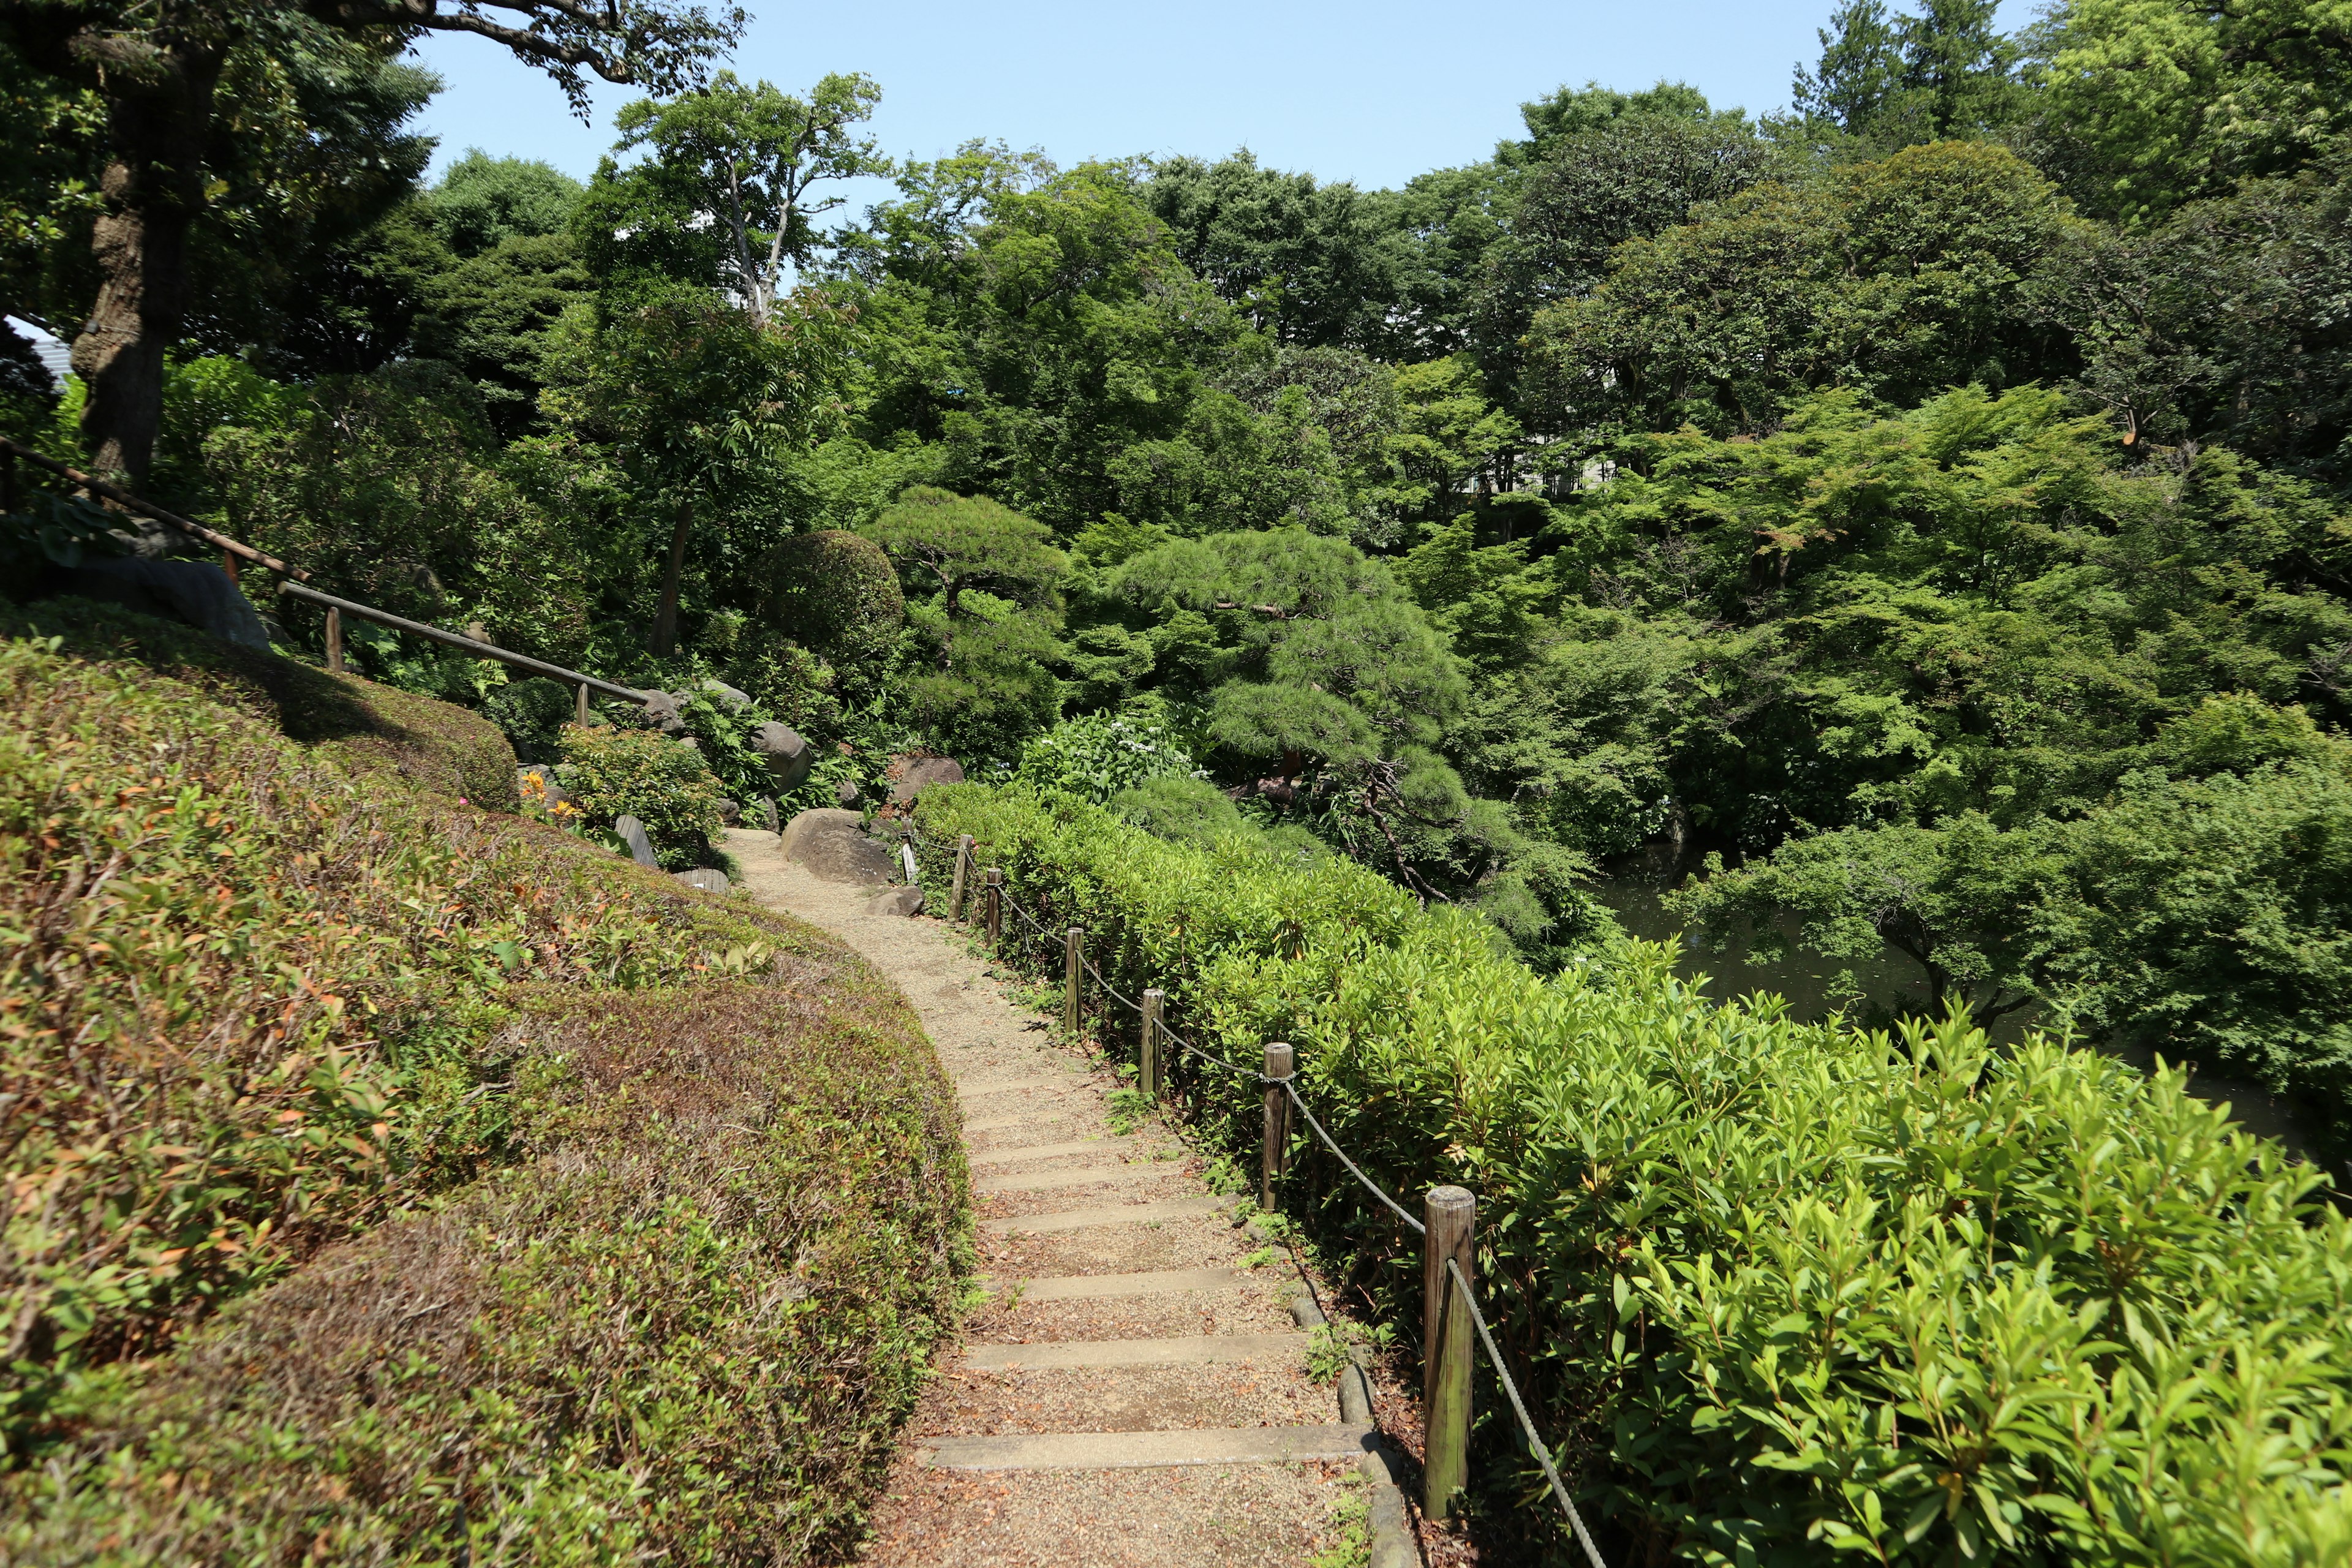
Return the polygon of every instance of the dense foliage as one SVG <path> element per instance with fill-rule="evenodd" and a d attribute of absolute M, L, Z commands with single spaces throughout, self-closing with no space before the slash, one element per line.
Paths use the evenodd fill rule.
<path fill-rule="evenodd" d="M 2326 1563 L 2352 1546 L 2352 1494 L 2341 1470 L 2352 1224 L 2314 1197 L 2321 1178 L 2188 1094 L 2177 1070 L 2152 1074 L 2038 1037 L 2002 1054 L 1960 1016 L 1889 1034 L 1795 1023 L 1775 1005 L 1714 1004 L 1672 976 L 1668 953 L 1636 943 L 1540 978 L 1457 911 L 1423 911 L 1390 884 L 1354 868 L 1294 868 L 1244 833 L 1170 843 L 1077 802 L 969 785 L 927 792 L 919 818 L 935 844 L 966 832 L 1047 926 L 1083 921 L 1095 960 L 1118 987 L 1166 986 L 1180 1030 L 1244 1061 L 1269 1037 L 1294 1041 L 1306 1100 L 1376 1182 L 1408 1197 L 1444 1182 L 1480 1196 L 1478 1276 L 1515 1374 L 1611 1539 L 1611 1561 L 1797 1563 L 1843 1552 L 1883 1563 Z M 1418 1249 L 1302 1131 L 1284 1190 L 1387 1310 L 1411 1321 L 1422 1303 Z M 1492 1414 L 1482 1426 L 1490 1510 L 1525 1521 L 1553 1517 L 1512 1430 Z M 1197 1108 L 1245 1150 L 1256 1138 L 1257 1084 L 1189 1058 L 1179 1068 Z M 1105 1034 L 1131 1039 L 1126 1016 L 1105 1001 Z"/>
<path fill-rule="evenodd" d="M 236 665 L 167 679 L 169 627 L 137 659 L 71 658 L 56 637 L 0 644 L 0 851 L 10 949 L 0 984 L 6 1043 L 6 1377 L 0 1381 L 0 1539 L 11 1562 L 103 1562 L 127 1536 L 152 1561 L 278 1560 L 311 1552 L 427 1563 L 496 1549 L 544 1561 L 611 1561 L 619 1541 L 688 1562 L 790 1562 L 851 1539 L 877 1480 L 878 1438 L 902 1416 L 953 1303 L 962 1183 L 944 1081 L 905 1005 L 844 951 L 793 922 L 713 906 L 573 840 L 397 782 L 402 728 L 380 722 L 391 752 L 298 745 L 267 714 L 359 731 L 373 689 L 302 669 L 277 685 Z M 899 1064 L 877 1076 L 838 1071 L 840 1053 Z M 68 628 L 88 647 L 135 624 Z"/>
<path fill-rule="evenodd" d="M 887 795 L 893 760 L 940 752 L 1056 804 L 946 794 L 1055 900 L 1118 900 L 1119 977 L 1173 981 L 1216 1028 L 1290 1034 L 1400 1182 L 1463 1174 L 1488 1192 L 1515 1335 L 1631 1540 L 1696 1561 L 1794 1561 L 1811 1553 L 2189 1563 L 2341 1557 L 2334 1222 L 2302 1213 L 2303 1180 L 2155 1079 L 2036 1044 L 1992 1059 L 1947 1007 L 2010 1039 L 2032 1027 L 2255 1077 L 2300 1108 L 2311 1153 L 2352 1149 L 2352 40 L 2340 0 L 2063 0 L 2012 34 L 1990 0 L 1839 0 L 1782 112 L 1726 109 L 1685 84 L 1559 89 L 1489 157 L 1375 192 L 1235 156 L 1056 162 L 986 141 L 902 163 L 866 132 L 882 85 L 829 73 L 801 92 L 715 70 L 742 16 L 670 0 L 573 16 L 499 40 L 578 91 L 588 70 L 641 85 L 591 176 L 471 151 L 433 181 L 410 118 L 437 87 L 399 55 L 419 26 L 487 27 L 501 10 L 173 3 L 18 6 L 0 15 L 0 310 L 80 335 L 64 388 L 0 333 L 0 419 L 37 447 L 131 474 L 159 499 L 310 568 L 321 586 L 622 683 L 670 692 L 699 759 L 614 703 L 575 730 L 568 691 L 383 631 L 345 628 L 354 679 L 167 646 L 121 617 L 50 607 L 37 629 L 184 679 L 327 754 L 491 804 L 512 799 L 502 732 L 533 762 L 567 763 L 594 821 L 634 806 L 682 862 L 728 796 L 793 809 Z M 1707 1007 L 1612 930 L 1658 893 L 1700 946 L 1827 963 L 1848 1023 Z M 0 532 L 11 596 L 131 543 L 118 517 L 24 486 Z M 142 824 L 205 866 L 220 824 L 109 792 L 19 810 Z M 223 881 L 265 953 L 308 940 L 298 888 Z M 126 1273 L 102 1289 L 166 1302 L 62 1331 L 136 1349 L 189 1303 Z M 422 868 L 415 905 L 538 952 L 536 914 L 477 910 Z M 268 1251 L 218 1217 L 187 1254 L 230 1280 Z M 314 824 L 358 866 L 392 853 L 334 804 Z M 373 902 L 421 976 L 457 950 Z M 367 1180 L 330 1172 L 315 1211 L 371 1217 Z M 277 604 L 285 645 L 316 662 L 320 619 Z M 856 213 L 841 182 L 880 176 L 893 194 Z"/>

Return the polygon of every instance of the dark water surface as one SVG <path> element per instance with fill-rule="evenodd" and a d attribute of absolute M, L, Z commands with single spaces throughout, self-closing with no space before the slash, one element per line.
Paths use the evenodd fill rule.
<path fill-rule="evenodd" d="M 1696 865 L 1673 857 L 1663 847 L 1611 864 L 1592 889 L 1629 934 L 1652 942 L 1680 942 L 1677 972 L 1687 979 L 1706 978 L 1708 994 L 1721 999 L 1770 992 L 1785 998 L 1794 1017 L 1812 1023 L 1842 1009 L 1858 1019 L 1877 1013 L 1934 1010 L 1919 965 L 1890 946 L 1861 960 L 1829 960 L 1793 945 L 1799 921 L 1785 916 L 1780 932 L 1792 942 L 1784 959 L 1752 958 L 1748 942 L 1736 942 L 1718 953 L 1683 935 L 1684 922 L 1664 906 L 1664 895 Z M 2193 1068 L 2189 1090 L 2209 1103 L 2221 1103 L 2251 1131 L 2278 1140 L 2298 1157 L 2324 1163 L 2324 1119 L 2304 1115 L 2298 1104 L 2273 1094 L 2259 1081 Z M 2015 1043 L 2035 1026 L 2038 1009 L 2030 1006 L 1999 1019 L 1988 1032 L 1997 1043 Z M 2127 1043 L 2102 1040 L 2084 1042 L 2147 1072 L 2156 1067 L 2156 1052 Z M 2333 1162 L 2339 1185 L 2352 1192 L 2352 1156 Z"/>

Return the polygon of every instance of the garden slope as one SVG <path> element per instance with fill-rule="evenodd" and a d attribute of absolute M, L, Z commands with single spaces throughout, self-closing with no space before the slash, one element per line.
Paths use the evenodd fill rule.
<path fill-rule="evenodd" d="M 8 1467 L 0 1498 L 0 1556 L 13 1562 L 806 1560 L 851 1541 L 966 1266 L 964 1177 L 949 1089 L 910 1012 L 854 954 L 793 920 L 708 901 L 560 835 L 336 766 L 262 721 L 146 669 L 67 658 L 52 641 L 0 643 L 0 1050 L 5 1050 L 7 1232 L 0 1293 L 12 1363 L 0 1388 Z"/>

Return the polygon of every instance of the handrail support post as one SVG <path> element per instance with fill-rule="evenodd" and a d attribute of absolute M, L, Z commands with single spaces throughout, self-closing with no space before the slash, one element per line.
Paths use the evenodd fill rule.
<path fill-rule="evenodd" d="M 1264 1074 L 1269 1080 L 1264 1092 L 1264 1139 L 1262 1153 L 1262 1206 L 1270 1211 L 1276 1209 L 1276 1181 L 1283 1169 L 1288 1141 L 1289 1104 L 1285 1084 L 1294 1074 L 1294 1052 L 1289 1043 L 1273 1042 L 1264 1047 Z"/>
<path fill-rule="evenodd" d="M 959 835 L 951 884 L 948 917 L 951 922 L 964 917 L 967 878 L 973 858 L 975 840 L 971 834 Z"/>
<path fill-rule="evenodd" d="M 1163 1071 L 1161 1036 L 1164 1030 L 1165 992 L 1160 988 L 1153 987 L 1143 990 L 1139 1069 L 1139 1086 L 1146 1096 L 1156 1102 L 1160 1094 Z"/>
<path fill-rule="evenodd" d="M 1475 1279 L 1475 1195 L 1457 1185 L 1432 1187 L 1424 1199 L 1424 1421 L 1425 1426 L 1424 1513 L 1433 1520 L 1448 1518 L 1467 1479 L 1467 1448 L 1472 1415 L 1473 1327 L 1459 1291 Z M 1457 1287 L 1447 1268 L 1449 1261 L 1460 1268 L 1464 1286 Z"/>

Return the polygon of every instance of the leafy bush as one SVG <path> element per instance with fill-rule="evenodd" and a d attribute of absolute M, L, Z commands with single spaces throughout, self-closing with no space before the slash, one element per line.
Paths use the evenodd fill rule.
<path fill-rule="evenodd" d="M 52 640 L 0 644 L 0 921 L 16 935 L 0 979 L 6 1247 L 0 1250 L 0 1308 L 13 1337 L 0 1391 L 0 1556 L 11 1562 L 358 1560 L 795 1562 L 847 1547 L 970 1262 L 950 1090 L 905 1003 L 854 956 L 793 921 L 721 909 L 571 838 L 347 773 L 182 683 L 64 658 Z"/>
<path fill-rule="evenodd" d="M 577 698 L 572 689 L 551 678 L 535 677 L 508 683 L 494 689 L 484 709 L 488 716 L 507 735 L 519 759 L 525 763 L 548 764 L 561 760 L 560 731 L 577 717 Z"/>
<path fill-rule="evenodd" d="M 719 828 L 719 785 L 698 750 L 649 731 L 624 728 L 583 729 L 573 725 L 562 731 L 559 778 L 578 805 L 587 825 L 609 832 L 619 816 L 631 815 L 641 820 L 663 866 L 672 870 L 691 868 Z"/>
<path fill-rule="evenodd" d="M 0 513 L 0 583 L 5 583 L 12 596 L 37 584 L 47 565 L 75 567 L 86 559 L 119 556 L 127 552 L 127 541 L 119 531 L 122 521 L 85 499 L 36 490 L 19 511 Z"/>
<path fill-rule="evenodd" d="M 1160 838 L 1182 843 L 1205 844 L 1220 837 L 1247 833 L 1251 828 L 1231 799 L 1209 780 L 1166 774 L 1118 793 L 1107 804 L 1116 816 Z"/>
<path fill-rule="evenodd" d="M 893 652 L 905 618 L 905 602 L 896 571 L 880 547 L 857 534 L 837 531 L 821 531 L 782 540 L 755 563 L 751 575 L 761 591 L 761 615 L 770 626 L 840 668 L 876 673 Z"/>
<path fill-rule="evenodd" d="M 1516 1378 L 1625 1560 L 1794 1564 L 1849 1552 L 1878 1563 L 2326 1563 L 2352 1550 L 2352 1397 L 2343 1281 L 2352 1278 L 2352 1221 L 2313 1200 L 2322 1179 L 2187 1093 L 2184 1079 L 2036 1037 L 2002 1056 L 1960 1016 L 1889 1035 L 1792 1022 L 1774 1000 L 1716 1005 L 1675 976 L 1667 950 L 1633 943 L 1543 979 L 1496 949 L 1492 931 L 1457 910 L 1423 910 L 1345 865 L 1306 874 L 1230 847 L 1165 844 L 1082 805 L 968 785 L 926 793 L 918 816 L 935 845 L 967 831 L 1049 928 L 1077 920 L 1115 984 L 1167 986 L 1179 1027 L 1242 1061 L 1266 1037 L 1295 1042 L 1307 1100 L 1376 1181 L 1410 1201 L 1442 1181 L 1480 1194 L 1479 1276 Z M 1310 1217 L 1402 1320 L 1419 1313 L 1420 1267 L 1393 1224 L 1310 1142 L 1300 1142 L 1284 1205 Z M 1541 1486 L 1501 1421 L 1481 1428 L 1486 1507 L 1519 1515 Z M 1213 1131 L 1247 1144 L 1257 1085 L 1188 1065 Z"/>
<path fill-rule="evenodd" d="M 1174 725 L 1164 720 L 1096 712 L 1065 721 L 1024 745 L 1014 776 L 1024 784 L 1035 791 L 1066 793 L 1097 805 L 1153 779 L 1192 777 L 1199 772 L 1194 758 Z"/>
<path fill-rule="evenodd" d="M 205 698 L 247 714 L 354 773 L 390 777 L 425 792 L 463 798 L 476 806 L 506 812 L 518 809 L 515 753 L 499 731 L 477 713 L 348 673 L 333 674 L 276 654 L 225 643 L 192 627 L 96 602 L 66 597 L 42 601 L 0 619 L 0 634 L 51 639 L 66 653 L 114 664 L 135 665 L 194 689 Z"/>

